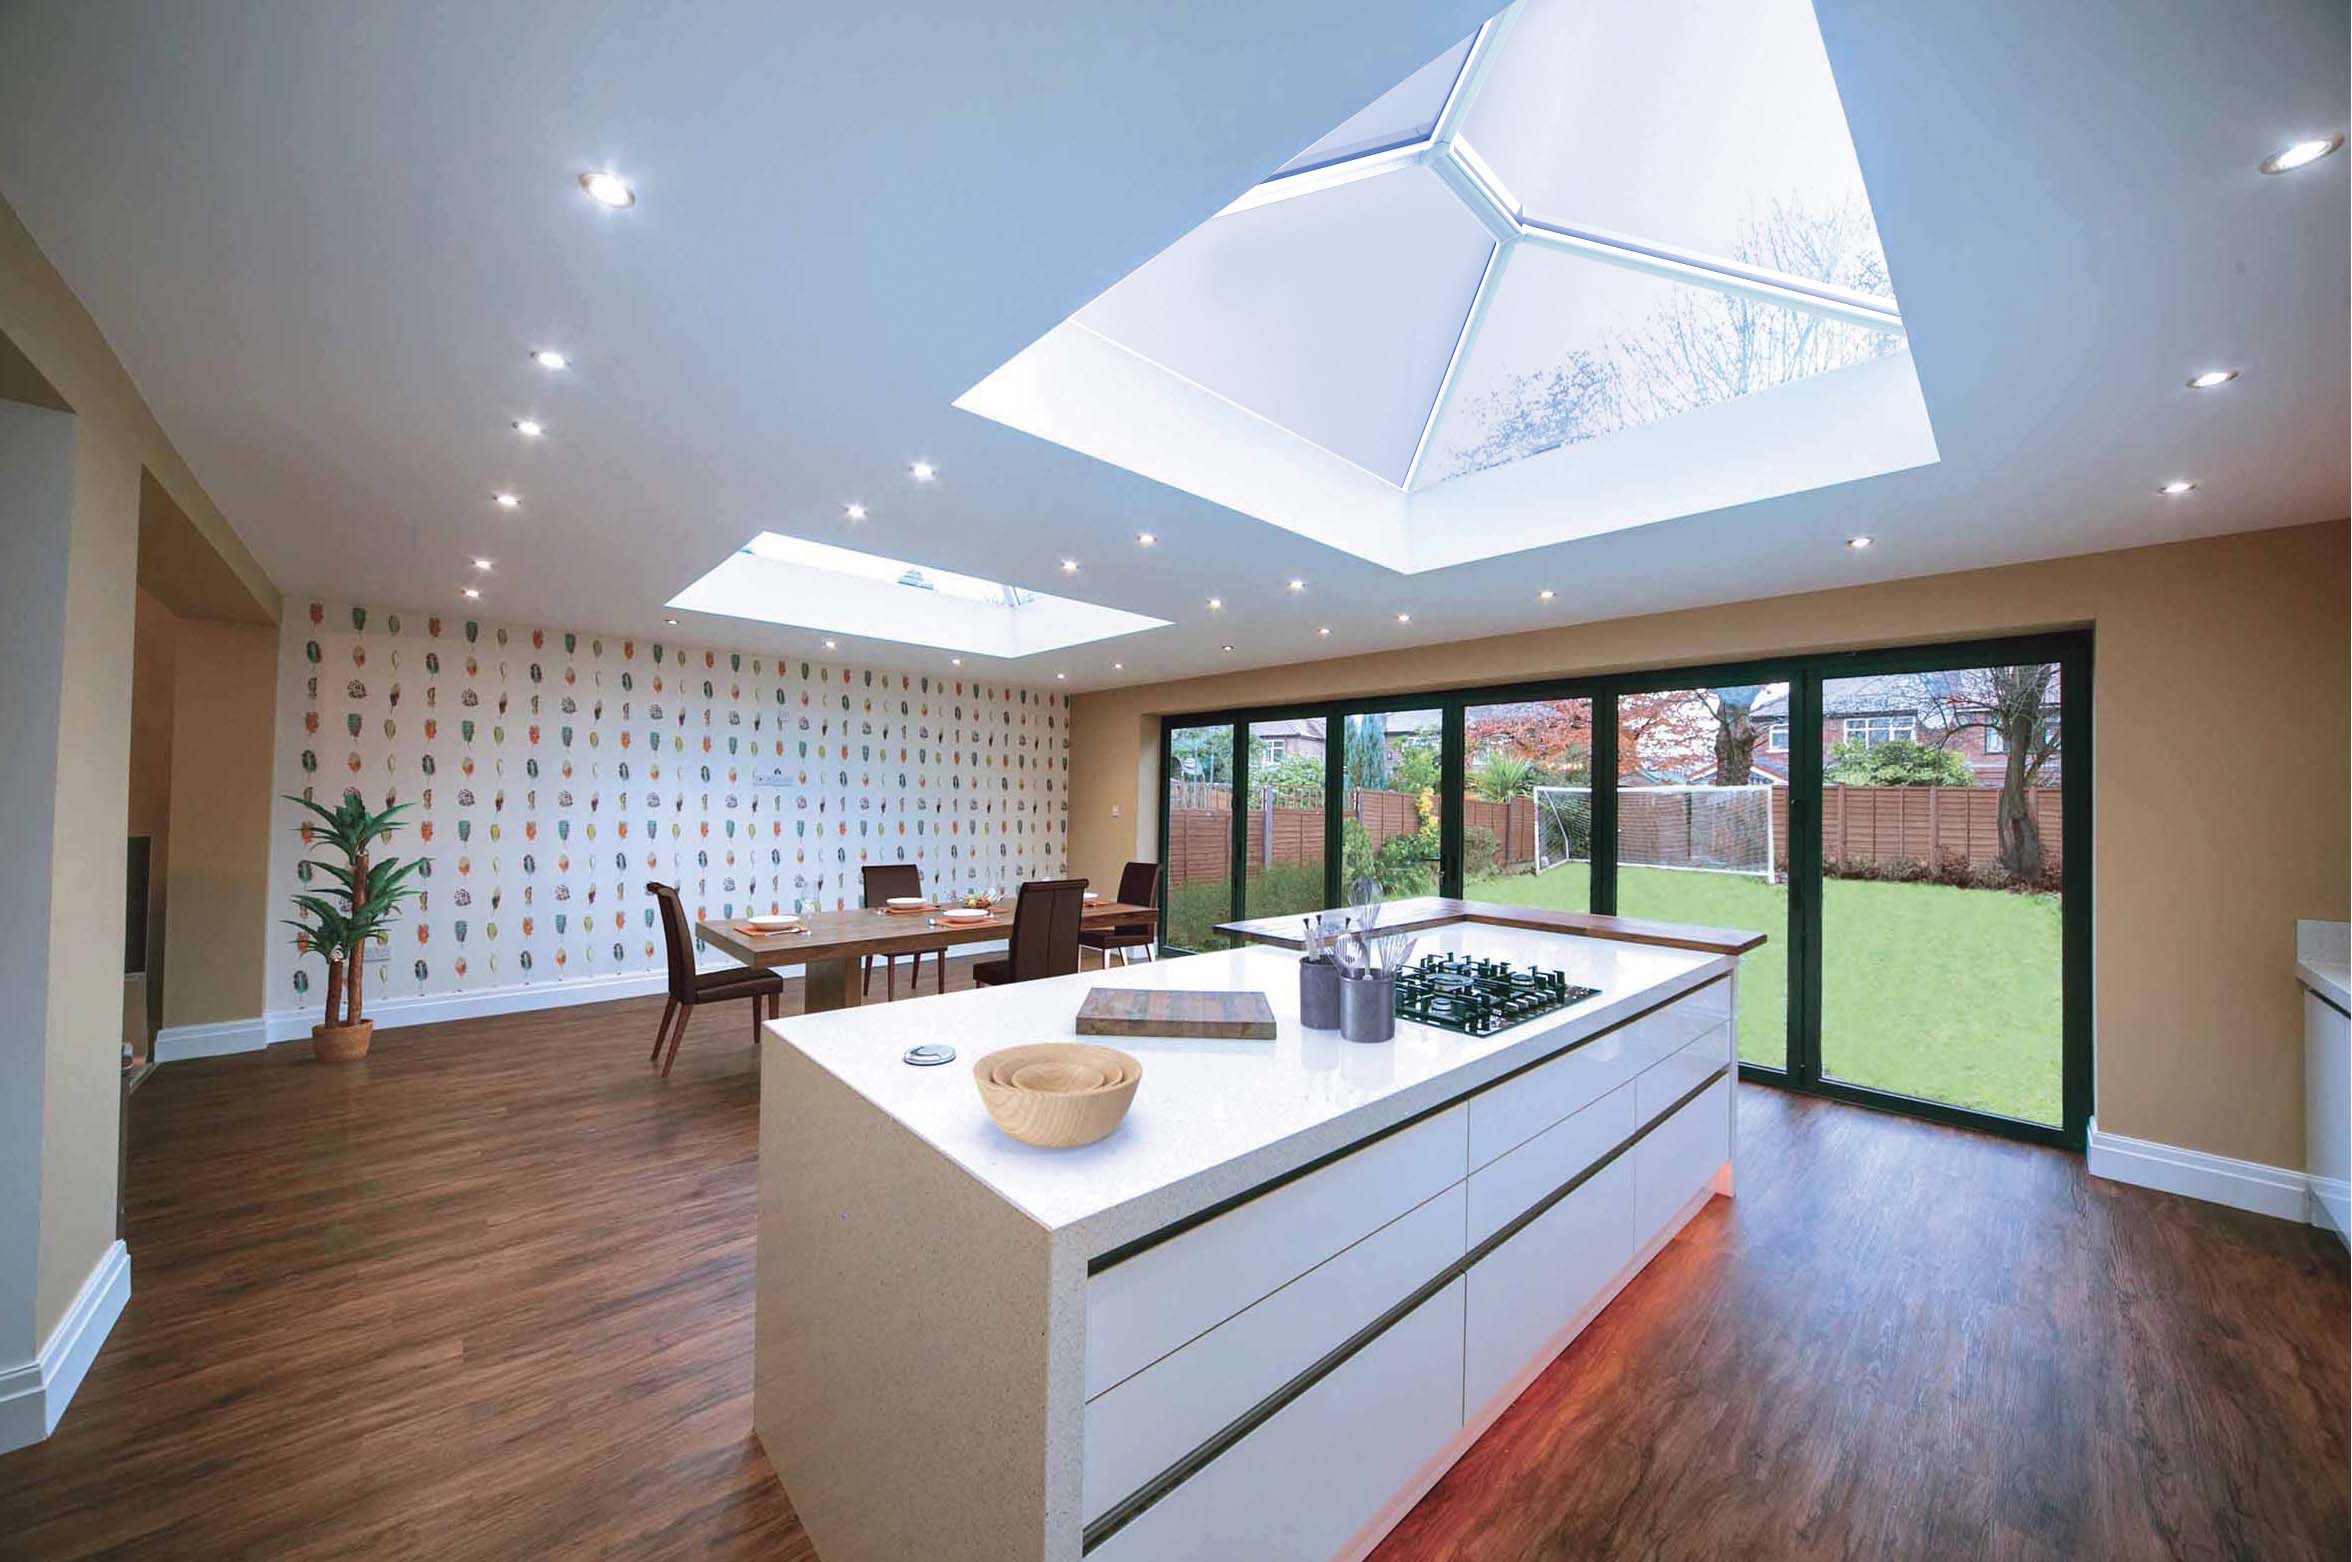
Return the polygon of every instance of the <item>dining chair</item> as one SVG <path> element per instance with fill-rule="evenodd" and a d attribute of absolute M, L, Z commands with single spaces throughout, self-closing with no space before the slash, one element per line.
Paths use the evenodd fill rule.
<path fill-rule="evenodd" d="M 1080 931 L 1081 948 L 1095 950 L 1103 968 L 1107 969 L 1111 952 L 1118 950 L 1122 964 L 1128 963 L 1135 949 L 1145 949 L 1156 959 L 1157 923 L 1143 922 Z M 1123 869 L 1117 897 L 1120 904 L 1147 907 L 1156 905 L 1160 865 L 1152 862 L 1128 862 Z"/>
<path fill-rule="evenodd" d="M 863 905 L 869 908 L 881 909 L 889 899 L 922 896 L 921 870 L 916 864 L 878 864 L 861 867 Z M 895 998 L 895 968 L 899 960 L 910 957 L 895 954 L 882 957 L 886 963 L 886 999 Z M 876 956 L 861 956 L 861 995 L 870 994 L 871 970 Z M 918 994 L 924 951 L 917 950 L 911 957 L 913 962 L 910 996 Z M 935 991 L 943 992 L 945 949 L 931 951 L 936 960 Z"/>
<path fill-rule="evenodd" d="M 743 966 L 699 973 L 694 962 L 689 926 L 675 887 L 651 881 L 645 887 L 659 905 L 667 958 L 668 1000 L 654 1040 L 652 1059 L 660 1059 L 662 1076 L 668 1076 L 692 1012 L 699 1003 L 752 999 L 752 1041 L 756 1047 L 761 1019 L 778 1017 L 784 981 L 775 971 Z"/>
<path fill-rule="evenodd" d="M 1008 952 L 1005 959 L 979 962 L 971 968 L 976 985 L 1000 985 L 1075 973 L 1078 968 L 1078 941 L 1084 906 L 1085 879 L 1024 882 L 1018 891 Z"/>

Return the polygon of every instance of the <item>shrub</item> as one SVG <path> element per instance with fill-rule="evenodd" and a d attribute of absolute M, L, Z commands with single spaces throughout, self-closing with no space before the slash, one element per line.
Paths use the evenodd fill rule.
<path fill-rule="evenodd" d="M 1824 779 L 1827 784 L 1853 786 L 1973 786 L 1974 774 L 1960 756 L 1944 749 L 1910 740 L 1895 740 L 1876 744 L 1840 742 L 1831 749 L 1825 765 Z"/>
<path fill-rule="evenodd" d="M 1494 832 L 1482 826 L 1466 826 L 1463 835 L 1463 871 L 1465 878 L 1480 878 L 1492 876 L 1496 872 L 1501 853 L 1500 843 Z"/>

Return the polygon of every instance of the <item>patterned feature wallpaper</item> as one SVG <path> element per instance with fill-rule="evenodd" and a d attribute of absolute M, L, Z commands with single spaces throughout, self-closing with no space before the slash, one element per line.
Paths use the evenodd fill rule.
<path fill-rule="evenodd" d="M 1068 698 L 1039 690 L 689 647 L 637 637 L 505 625 L 317 601 L 289 607 L 281 648 L 275 794 L 305 792 L 325 802 L 354 787 L 372 804 L 415 802 L 391 851 L 429 859 L 384 959 L 370 962 L 370 993 L 377 998 L 451 994 L 661 968 L 661 941 L 647 880 L 676 883 L 691 915 L 856 905 L 861 863 L 914 861 L 929 891 L 951 893 L 1061 875 L 1066 855 Z M 276 921 L 306 876 L 298 807 L 275 804 L 270 1007 L 316 1010 L 323 1000 L 323 968 Z"/>

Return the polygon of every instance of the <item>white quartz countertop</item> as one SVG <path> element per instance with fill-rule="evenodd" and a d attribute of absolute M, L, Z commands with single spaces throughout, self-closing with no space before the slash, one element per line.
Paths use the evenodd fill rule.
<path fill-rule="evenodd" d="M 2297 963 L 2296 971 L 2300 983 L 2340 1009 L 2352 1010 L 2352 964 L 2320 960 L 2302 960 Z"/>
<path fill-rule="evenodd" d="M 1394 1041 L 1364 1046 L 1298 1025 L 1296 953 L 1255 946 L 1014 985 L 779 1019 L 767 1028 L 1048 1230 L 1096 1254 L 1378 1131 L 1733 969 L 1729 957 L 1623 942 L 1462 923 L 1423 934 L 1415 955 L 1447 951 L 1562 969 L 1571 982 L 1600 989 L 1598 997 L 1483 1039 L 1401 1021 Z M 1021 1144 L 995 1128 L 971 1077 L 973 1063 L 1002 1047 L 1062 1039 L 1101 1041 L 1138 1057 L 1144 1074 L 1130 1114 L 1108 1138 L 1089 1146 L 1051 1151 Z M 1263 991 L 1276 1015 L 1279 1035 L 1271 1043 L 1075 1036 L 1075 1015 L 1088 990 L 1098 986 Z M 906 1048 L 925 1041 L 951 1044 L 959 1055 L 952 1064 L 921 1069 L 901 1061 Z"/>

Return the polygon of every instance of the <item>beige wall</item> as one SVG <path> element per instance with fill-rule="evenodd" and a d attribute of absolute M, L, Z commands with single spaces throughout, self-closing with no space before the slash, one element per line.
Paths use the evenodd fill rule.
<path fill-rule="evenodd" d="M 63 637 L 47 945 L 34 1326 L 45 1338 L 115 1237 L 124 876 L 135 598 L 142 538 L 142 489 L 149 486 L 206 545 L 236 589 L 211 592 L 235 611 L 274 622 L 279 596 L 170 443 L 91 319 L 4 203 L 0 203 L 0 339 L 0 381 L 11 393 L 72 413 L 73 475 Z"/>
<path fill-rule="evenodd" d="M 1072 715 L 1072 871 L 1109 883 L 1127 857 L 1157 855 L 1156 749 L 1159 713 L 1689 664 L 1783 652 L 1829 650 L 2089 625 L 2094 626 L 2094 964 L 2096 1111 L 2102 1129 L 2276 1165 L 2302 1164 L 2301 1018 L 2290 958 L 2293 919 L 2347 917 L 2348 805 L 2348 529 L 2340 522 L 1608 622 L 1079 696 Z"/>
<path fill-rule="evenodd" d="M 248 1018 L 263 1012 L 266 940 L 275 918 L 268 892 L 277 633 L 267 626 L 184 619 L 179 625 L 171 747 L 171 917 L 166 931 L 164 1024 L 187 1025 Z"/>

